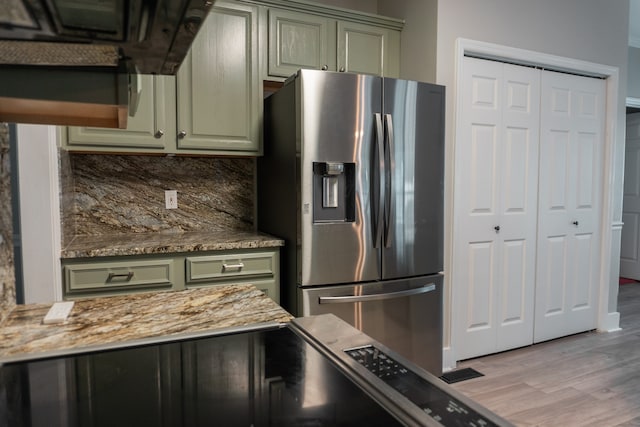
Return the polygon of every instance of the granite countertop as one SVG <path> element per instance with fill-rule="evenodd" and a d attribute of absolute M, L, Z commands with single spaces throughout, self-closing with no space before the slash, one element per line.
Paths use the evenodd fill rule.
<path fill-rule="evenodd" d="M 188 232 L 181 233 L 157 232 L 102 235 L 77 235 L 61 250 L 61 258 L 72 258 L 150 254 L 221 250 L 268 248 L 283 246 L 284 240 L 263 233 L 257 232 L 230 230 L 218 231 Z"/>
<path fill-rule="evenodd" d="M 108 344 L 176 334 L 198 332 L 270 322 L 285 323 L 294 317 L 252 285 L 222 285 L 188 290 L 145 293 L 77 300 L 65 323 L 44 325 L 42 321 L 52 304 L 40 304 L 18 305 L 0 326 L 0 359 L 18 355 L 46 352 Z"/>

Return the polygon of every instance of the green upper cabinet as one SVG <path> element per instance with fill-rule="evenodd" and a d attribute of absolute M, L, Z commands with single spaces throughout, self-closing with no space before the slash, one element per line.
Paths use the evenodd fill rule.
<path fill-rule="evenodd" d="M 275 9 L 269 9 L 268 14 L 268 32 L 269 36 L 268 63 L 268 73 L 273 76 L 288 77 L 301 68 L 320 69 L 328 69 L 335 70 L 336 65 L 335 46 L 335 21 L 324 17 L 302 13 Z"/>
<path fill-rule="evenodd" d="M 177 109 L 178 151 L 214 150 L 231 154 L 241 151 L 257 153 L 259 149 L 262 102 L 261 82 L 259 78 L 257 7 L 249 5 L 217 2 L 195 40 L 177 75 Z"/>
<path fill-rule="evenodd" d="M 266 28 L 261 31 L 262 37 L 268 37 L 267 67 L 265 78 L 284 78 L 292 76 L 299 68 L 362 73 L 392 77 L 399 77 L 400 32 L 403 25 L 401 21 L 390 18 L 323 6 L 310 2 L 298 0 L 281 1 L 275 0 L 264 0 L 270 7 L 264 7 L 261 25 Z"/>
<path fill-rule="evenodd" d="M 218 1 L 212 9 L 176 76 L 140 76 L 140 90 L 139 105 L 134 117 L 129 117 L 127 129 L 115 129 L 80 127 L 62 128 L 62 146 L 70 151 L 86 151 L 114 153 L 153 153 L 207 155 L 260 155 L 260 131 L 262 108 L 262 94 L 258 56 L 258 12 L 256 6 Z"/>
<path fill-rule="evenodd" d="M 127 130 L 89 127 L 60 127 L 61 147 L 69 151 L 113 153 L 256 156 L 262 155 L 263 80 L 283 80 L 302 68 L 356 72 L 392 77 L 399 76 L 400 32 L 404 24 L 401 20 L 329 6 L 305 0 L 218 0 L 214 5 L 193 43 L 176 76 L 135 76 L 138 83 L 139 103 L 134 116 L 128 118 Z"/>
<path fill-rule="evenodd" d="M 343 71 L 378 75 L 388 77 L 399 77 L 399 61 L 400 41 L 399 32 L 384 28 L 352 22 L 339 21 L 337 25 L 338 71 Z"/>
<path fill-rule="evenodd" d="M 62 128 L 64 147 L 69 150 L 90 151 L 136 152 L 141 150 L 158 152 L 167 151 L 175 139 L 176 120 L 175 113 L 175 78 L 171 76 L 162 76 L 140 75 L 138 87 L 140 93 L 137 110 L 134 116 L 128 118 L 127 129 L 118 129 L 91 127 L 74 127 Z"/>

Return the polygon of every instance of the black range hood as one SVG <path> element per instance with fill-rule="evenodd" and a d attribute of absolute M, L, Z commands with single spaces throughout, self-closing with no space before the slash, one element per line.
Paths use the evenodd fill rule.
<path fill-rule="evenodd" d="M 214 1 L 203 0 L 3 0 L 0 9 L 0 121 L 112 127 L 125 127 L 130 94 L 136 91 L 135 84 L 131 88 L 129 75 L 142 74 L 174 75 L 177 71 Z"/>

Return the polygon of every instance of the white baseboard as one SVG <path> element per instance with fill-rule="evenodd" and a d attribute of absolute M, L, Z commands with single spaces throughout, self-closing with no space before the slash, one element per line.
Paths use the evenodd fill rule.
<path fill-rule="evenodd" d="M 452 350 L 451 347 L 447 347 L 443 348 L 443 372 L 447 372 L 456 369 L 457 364 Z"/>
<path fill-rule="evenodd" d="M 613 332 L 621 330 L 620 325 L 620 312 L 612 312 L 614 313 L 609 313 L 605 316 L 603 324 L 598 328 L 598 331 L 605 332 Z"/>

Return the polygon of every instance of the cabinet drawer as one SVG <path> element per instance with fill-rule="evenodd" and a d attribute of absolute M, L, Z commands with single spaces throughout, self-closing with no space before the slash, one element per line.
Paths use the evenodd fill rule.
<path fill-rule="evenodd" d="M 109 262 L 68 264 L 64 265 L 65 286 L 67 294 L 86 292 L 111 291 L 121 289 L 154 288 L 170 288 L 173 283 L 175 264 L 173 259 Z"/>
<path fill-rule="evenodd" d="M 274 274 L 275 255 L 272 253 L 250 253 L 250 254 L 198 256 L 186 258 L 186 280 L 187 284 L 208 281 L 215 281 L 219 280 L 239 282 L 244 282 L 255 279 L 273 278 Z"/>

